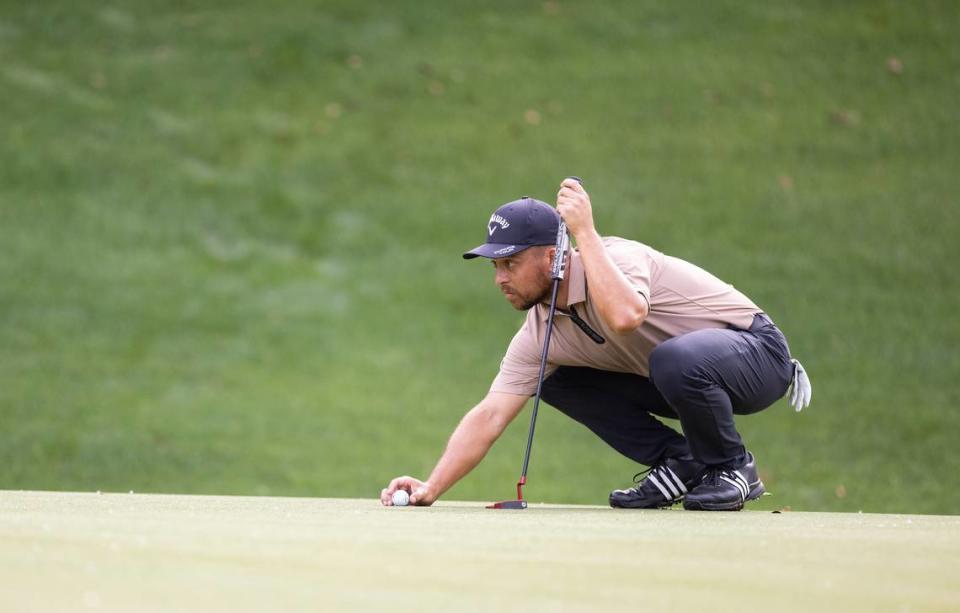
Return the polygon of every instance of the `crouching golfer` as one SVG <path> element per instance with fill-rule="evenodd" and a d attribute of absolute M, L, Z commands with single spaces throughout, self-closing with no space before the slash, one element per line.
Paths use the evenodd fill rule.
<path fill-rule="evenodd" d="M 560 284 L 542 399 L 585 426 L 623 455 L 650 467 L 632 488 L 612 491 L 608 500 L 613 507 L 644 508 L 666 507 L 681 501 L 690 510 L 738 510 L 764 492 L 754 459 L 735 428 L 734 415 L 759 412 L 781 398 L 793 383 L 791 402 L 798 411 L 810 402 L 811 388 L 801 365 L 791 357 L 784 335 L 761 309 L 742 293 L 697 266 L 637 242 L 614 237 L 601 237 L 595 229 L 589 195 L 575 179 L 566 179 L 559 190 L 556 208 L 528 197 L 500 206 L 488 221 L 486 243 L 464 254 L 463 258 L 486 257 L 493 262 L 496 285 L 515 309 L 528 311 L 524 323 L 511 342 L 487 396 L 463 417 L 429 478 L 397 477 L 380 493 L 385 506 L 398 488 L 411 492 L 410 504 L 429 505 L 475 467 L 536 390 L 550 298 L 554 243 L 561 216 L 579 247 L 571 252 L 567 275 Z M 657 417 L 679 419 L 682 434 L 664 424 Z"/>

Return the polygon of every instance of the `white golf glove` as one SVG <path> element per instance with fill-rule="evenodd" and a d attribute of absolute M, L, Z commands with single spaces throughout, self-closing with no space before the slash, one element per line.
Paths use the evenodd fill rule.
<path fill-rule="evenodd" d="M 804 368 L 798 360 L 792 359 L 794 367 L 794 372 L 792 381 L 788 389 L 789 399 L 789 404 L 793 406 L 796 412 L 800 412 L 801 410 L 809 405 L 812 397 L 812 386 Z"/>

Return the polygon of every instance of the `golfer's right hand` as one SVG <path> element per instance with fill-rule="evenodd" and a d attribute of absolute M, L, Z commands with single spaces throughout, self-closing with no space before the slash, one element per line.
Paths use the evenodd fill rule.
<path fill-rule="evenodd" d="M 382 490 L 380 499 L 383 506 L 392 506 L 392 497 L 395 492 L 400 489 L 405 490 L 410 494 L 410 505 L 430 506 L 438 497 L 429 483 L 430 482 L 424 482 L 409 476 L 402 476 L 392 480 L 388 486 Z"/>

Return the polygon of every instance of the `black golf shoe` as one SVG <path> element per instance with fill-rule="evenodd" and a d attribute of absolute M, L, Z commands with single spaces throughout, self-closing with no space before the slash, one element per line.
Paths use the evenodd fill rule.
<path fill-rule="evenodd" d="M 609 506 L 624 508 L 657 508 L 668 507 L 682 500 L 690 488 L 699 483 L 703 473 L 704 465 L 694 460 L 681 460 L 674 458 L 669 458 L 634 476 L 635 486 L 631 488 L 612 491 L 609 497 Z M 638 480 L 644 474 L 643 478 Z"/>
<path fill-rule="evenodd" d="M 738 511 L 742 509 L 745 502 L 759 498 L 765 491 L 763 484 L 759 477 L 753 454 L 748 451 L 746 463 L 735 469 L 729 469 L 718 467 L 708 467 L 699 485 L 691 489 L 684 500 L 684 508 L 688 510 L 727 511 Z"/>

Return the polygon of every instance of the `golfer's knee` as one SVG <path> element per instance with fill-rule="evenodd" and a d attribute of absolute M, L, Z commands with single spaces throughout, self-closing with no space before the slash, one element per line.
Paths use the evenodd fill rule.
<path fill-rule="evenodd" d="M 543 381 L 541 389 L 541 396 L 542 400 L 556 407 L 558 403 L 562 401 L 563 394 L 562 390 L 563 388 L 558 379 L 554 379 L 556 375 L 552 375 Z"/>
<path fill-rule="evenodd" d="M 544 379 L 541 389 L 541 399 L 551 405 L 561 410 L 570 403 L 571 387 L 567 374 L 566 369 L 561 367 L 549 376 Z"/>

